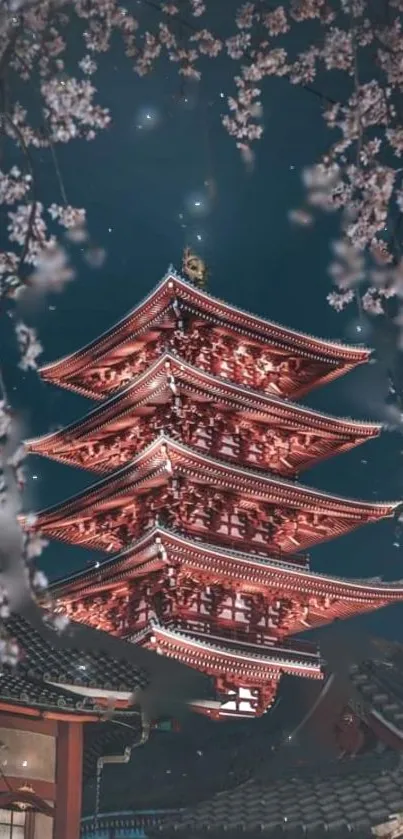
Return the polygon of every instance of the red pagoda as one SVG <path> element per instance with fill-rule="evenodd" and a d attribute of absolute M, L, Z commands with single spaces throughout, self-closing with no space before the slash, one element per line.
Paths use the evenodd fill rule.
<path fill-rule="evenodd" d="M 380 425 L 335 418 L 295 404 L 293 400 L 367 362 L 369 350 L 313 338 L 231 307 L 200 288 L 190 270 L 186 281 L 171 270 L 150 295 L 111 330 L 80 351 L 41 369 L 43 379 L 102 403 L 81 422 L 27 443 L 28 450 L 103 476 L 86 491 L 39 514 L 33 527 L 48 537 L 110 554 L 107 560 L 54 586 L 57 607 L 74 619 L 175 658 L 214 677 L 221 703 L 195 702 L 199 709 L 215 717 L 260 715 L 273 703 L 281 674 L 287 673 L 321 680 L 321 659 L 314 644 L 292 640 L 292 635 L 343 618 L 377 609 L 403 598 L 403 584 L 337 578 L 310 571 L 307 548 L 394 514 L 397 504 L 355 501 L 314 490 L 295 481 L 300 471 L 380 434 Z"/>

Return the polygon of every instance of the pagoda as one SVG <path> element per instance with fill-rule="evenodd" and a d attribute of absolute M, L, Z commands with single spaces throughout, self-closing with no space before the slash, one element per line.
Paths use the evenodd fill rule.
<path fill-rule="evenodd" d="M 59 582 L 52 588 L 57 608 L 75 620 L 152 648 L 210 675 L 215 682 L 220 702 L 195 701 L 197 708 L 214 717 L 261 715 L 273 704 L 282 673 L 317 679 L 323 678 L 321 657 L 315 645 L 291 637 L 303 631 L 403 600 L 403 583 L 338 578 L 310 571 L 307 549 L 393 514 L 399 504 L 355 501 L 315 490 L 297 482 L 300 471 L 379 435 L 380 425 L 335 418 L 298 405 L 293 400 L 367 362 L 371 351 L 309 336 L 254 316 L 211 296 L 203 287 L 204 273 L 197 259 L 187 253 L 184 266 L 186 280 L 171 270 L 147 298 L 108 332 L 78 352 L 41 368 L 42 379 L 101 403 L 83 419 L 62 430 L 27 442 L 28 451 L 95 472 L 98 478 L 88 490 L 23 522 L 47 537 L 102 552 L 108 556 L 90 569 Z"/>

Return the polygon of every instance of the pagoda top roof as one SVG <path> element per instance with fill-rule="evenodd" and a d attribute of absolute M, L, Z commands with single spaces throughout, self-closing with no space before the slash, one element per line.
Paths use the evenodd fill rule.
<path fill-rule="evenodd" d="M 67 500 L 45 509 L 38 514 L 35 526 L 39 530 L 42 525 L 47 525 L 64 517 L 71 517 L 85 509 L 90 509 L 96 505 L 99 510 L 103 502 L 132 493 L 133 486 L 137 484 L 145 490 L 150 480 L 171 472 L 174 463 L 187 471 L 192 470 L 194 476 L 199 475 L 206 483 L 214 482 L 217 487 L 221 480 L 227 491 L 237 489 L 253 496 L 262 497 L 269 502 L 299 508 L 302 504 L 307 511 L 327 513 L 341 517 L 345 516 L 373 521 L 392 516 L 401 505 L 402 501 L 372 502 L 348 499 L 344 497 L 321 491 L 290 480 L 220 461 L 161 434 L 129 464 L 108 477 L 97 482 L 85 490 Z"/>
<path fill-rule="evenodd" d="M 73 375 L 129 339 L 135 332 L 143 332 L 174 300 L 180 300 L 189 307 L 224 320 L 236 333 L 253 333 L 258 341 L 275 343 L 284 348 L 297 350 L 345 367 L 353 367 L 369 360 L 371 353 L 369 348 L 347 345 L 339 342 L 317 338 L 301 332 L 281 326 L 271 321 L 253 315 L 241 309 L 226 303 L 189 283 L 170 269 L 163 279 L 150 293 L 147 297 L 113 327 L 81 349 L 57 361 L 41 366 L 40 372 L 46 380 L 56 380 Z"/>
<path fill-rule="evenodd" d="M 154 400 L 161 391 L 168 386 L 168 378 L 173 375 L 177 380 L 185 382 L 188 386 L 203 389 L 224 402 L 238 403 L 240 409 L 263 415 L 270 415 L 279 420 L 304 423 L 312 430 L 330 431 L 335 434 L 356 436 L 370 438 L 380 434 L 383 425 L 374 422 L 335 417 L 308 407 L 304 407 L 274 395 L 268 395 L 215 376 L 180 359 L 167 351 L 127 387 L 92 410 L 83 418 L 58 431 L 27 440 L 25 444 L 30 451 L 46 454 L 49 446 L 64 438 L 75 439 L 83 437 L 94 432 L 131 408 L 145 404 L 152 394 Z"/>

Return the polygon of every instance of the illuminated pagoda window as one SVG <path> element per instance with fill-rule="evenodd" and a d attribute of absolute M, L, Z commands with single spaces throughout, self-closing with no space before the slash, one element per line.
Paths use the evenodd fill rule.
<path fill-rule="evenodd" d="M 320 680 L 323 676 L 318 648 L 293 636 L 339 619 L 370 611 L 403 599 L 402 584 L 333 577 L 310 571 L 308 550 L 312 547 L 394 514 L 398 504 L 356 501 L 311 489 L 297 479 L 303 470 L 379 436 L 379 424 L 336 418 L 296 404 L 296 399 L 368 362 L 371 351 L 305 335 L 249 314 L 215 298 L 206 290 L 207 272 L 202 261 L 187 250 L 183 265 L 185 279 L 170 270 L 160 284 L 115 327 L 79 352 L 41 368 L 43 380 L 83 395 L 100 404 L 85 417 L 60 431 L 26 442 L 29 451 L 94 472 L 96 482 L 84 492 L 39 514 L 34 524 L 24 522 L 47 537 L 101 552 L 95 567 L 60 582 L 52 590 L 59 610 L 71 618 L 175 658 L 210 675 L 216 684 L 217 703 L 194 701 L 199 710 L 213 717 L 261 715 L 273 704 L 282 673 Z"/>

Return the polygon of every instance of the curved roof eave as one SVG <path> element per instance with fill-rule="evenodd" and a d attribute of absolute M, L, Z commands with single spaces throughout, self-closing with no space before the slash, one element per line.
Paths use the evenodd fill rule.
<path fill-rule="evenodd" d="M 36 514 L 37 518 L 53 515 L 58 511 L 62 514 L 67 515 L 70 508 L 79 510 L 79 502 L 92 497 L 95 504 L 96 498 L 100 491 L 115 487 L 119 493 L 119 482 L 132 473 L 133 477 L 139 469 L 141 462 L 148 459 L 153 452 L 165 446 L 172 451 L 204 464 L 236 478 L 249 479 L 261 485 L 284 487 L 296 494 L 306 498 L 319 499 L 337 504 L 344 504 L 352 510 L 362 510 L 364 514 L 373 515 L 375 519 L 393 516 L 398 508 L 402 505 L 402 501 L 371 502 L 360 500 L 349 499 L 297 483 L 291 480 L 272 475 L 267 476 L 244 467 L 242 468 L 200 453 L 183 444 L 171 439 L 164 434 L 157 438 L 132 461 L 121 469 L 93 484 L 88 488 L 66 500 L 43 510 Z M 27 518 L 22 514 L 18 519 L 23 525 Z M 150 472 L 154 470 L 150 465 Z M 146 476 L 142 473 L 142 480 Z"/>
<path fill-rule="evenodd" d="M 403 600 L 403 580 L 385 581 L 379 578 L 348 578 L 335 575 L 328 575 L 302 567 L 286 559 L 279 559 L 270 556 L 266 558 L 256 555 L 207 543 L 195 543 L 184 535 L 169 531 L 161 527 L 156 527 L 127 548 L 112 556 L 96 567 L 79 572 L 58 580 L 50 586 L 50 590 L 56 597 L 63 596 L 63 589 L 68 594 L 65 587 L 81 580 L 90 587 L 109 569 L 118 570 L 121 565 L 126 563 L 131 556 L 151 545 L 158 549 L 160 544 L 178 543 L 184 551 L 188 549 L 194 553 L 201 552 L 211 556 L 212 562 L 214 558 L 231 559 L 241 566 L 253 564 L 262 571 L 283 573 L 286 578 L 294 576 L 303 580 L 311 579 L 317 583 L 331 584 L 340 587 L 340 597 L 343 596 L 342 588 L 347 589 L 346 596 L 351 596 L 351 589 L 358 593 L 381 598 L 388 595 L 395 600 Z M 111 584 L 121 584 L 119 574 L 110 580 Z"/>
<path fill-rule="evenodd" d="M 369 421 L 355 420 L 350 418 L 336 417 L 309 407 L 299 405 L 288 400 L 282 399 L 276 396 L 271 396 L 227 381 L 201 370 L 186 362 L 177 360 L 172 354 L 166 353 L 155 361 L 150 368 L 135 379 L 131 384 L 90 411 L 81 419 L 70 424 L 62 429 L 25 441 L 26 447 L 34 452 L 34 447 L 45 446 L 53 440 L 60 440 L 76 431 L 85 430 L 85 426 L 93 424 L 99 418 L 98 427 L 102 427 L 103 422 L 102 417 L 107 415 L 115 407 L 129 399 L 132 394 L 141 387 L 147 387 L 163 369 L 166 363 L 171 363 L 180 367 L 180 373 L 184 373 L 188 377 L 195 376 L 203 381 L 207 387 L 212 384 L 218 388 L 229 392 L 235 399 L 243 396 L 251 401 L 255 401 L 260 404 L 262 410 L 265 405 L 278 407 L 291 415 L 299 415 L 329 423 L 335 426 L 335 432 L 350 434 L 359 433 L 369 437 L 380 435 L 382 428 L 382 424 Z"/>
<path fill-rule="evenodd" d="M 112 338 L 121 332 L 132 323 L 145 317 L 148 309 L 158 302 L 163 293 L 171 290 L 168 284 L 172 283 L 172 292 L 182 290 L 202 307 L 210 309 L 212 305 L 220 310 L 222 314 L 230 315 L 232 320 L 237 319 L 243 321 L 249 329 L 263 336 L 271 331 L 271 337 L 301 348 L 308 348 L 326 356 L 331 360 L 353 365 L 363 363 L 369 359 L 372 351 L 368 348 L 344 344 L 340 342 L 317 338 L 299 331 L 281 326 L 274 322 L 251 314 L 237 307 L 228 304 L 203 290 L 197 288 L 178 275 L 172 268 L 167 273 L 157 286 L 133 309 L 112 327 L 100 336 L 80 349 L 57 360 L 44 365 L 38 371 L 45 377 L 65 367 L 64 375 L 71 374 L 85 366 L 85 360 L 96 347 L 100 351 L 99 358 L 103 347 L 107 350 Z"/>

